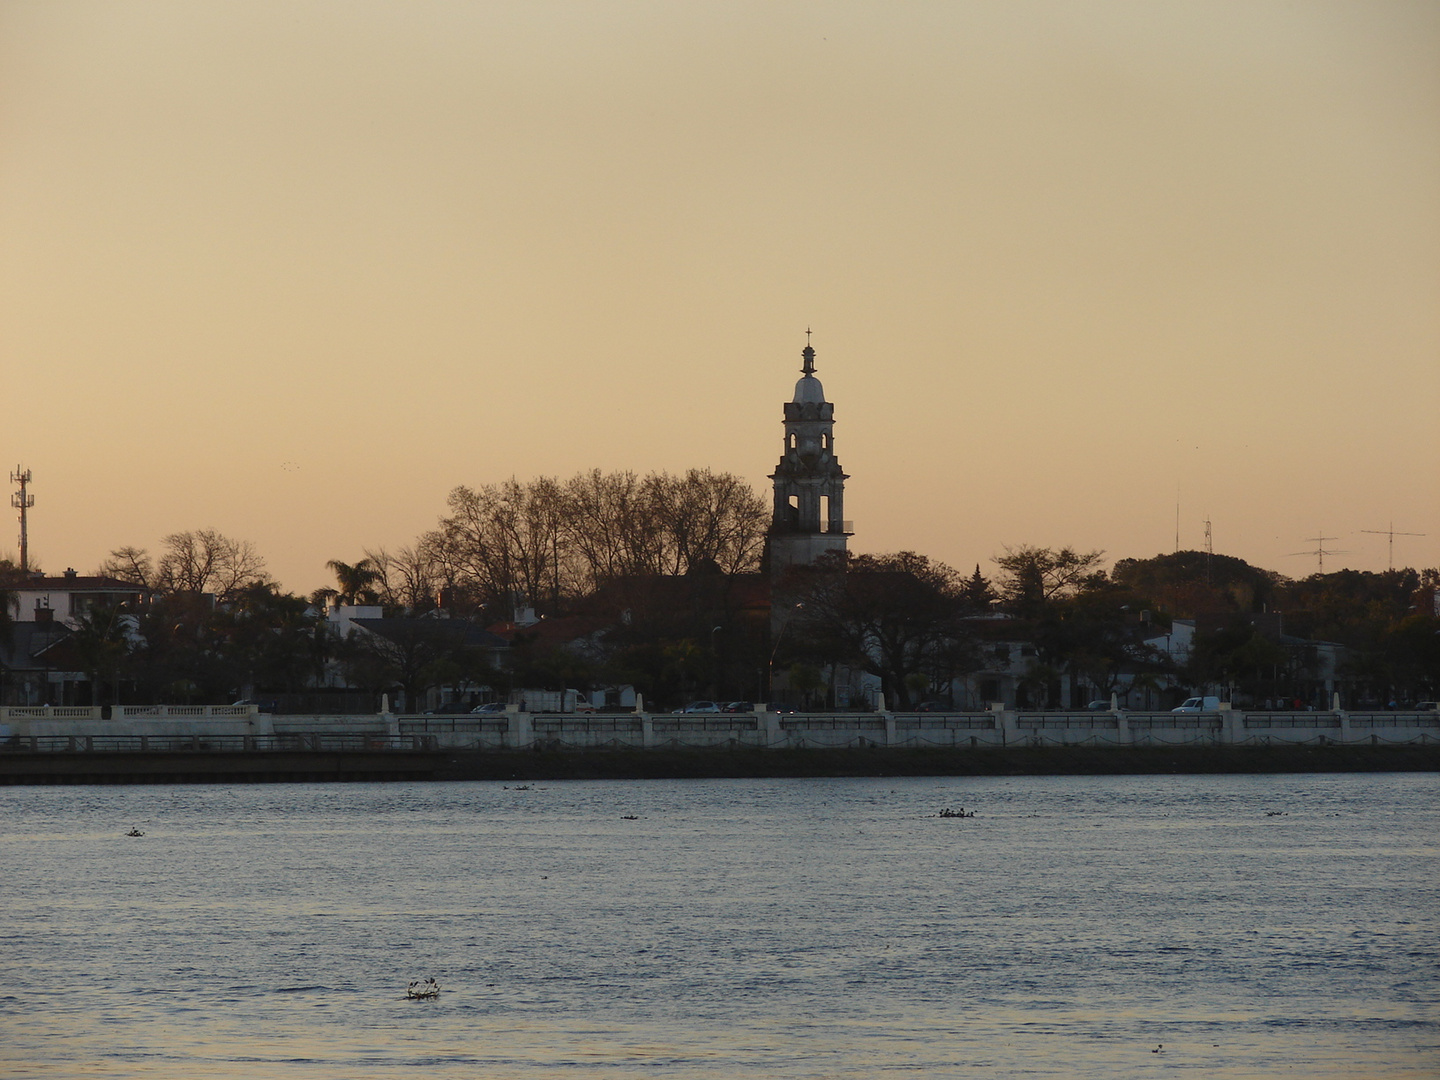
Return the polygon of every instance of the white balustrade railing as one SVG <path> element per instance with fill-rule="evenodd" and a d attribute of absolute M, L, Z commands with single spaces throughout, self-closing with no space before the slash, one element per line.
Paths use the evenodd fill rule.
<path fill-rule="evenodd" d="M 980 712 L 665 714 L 533 714 L 513 712 L 495 716 L 270 716 L 251 706 L 124 705 L 111 707 L 17 706 L 0 708 L 0 751 L 53 749 L 75 752 L 111 749 L 192 750 L 200 747 L 322 749 L 340 745 L 388 748 L 398 739 L 408 747 L 464 750 L 767 747 L 813 748 L 872 747 L 944 748 L 948 747 L 1125 746 L 1340 744 L 1430 744 L 1440 742 L 1440 714 L 1429 712 L 1244 712 L 1229 709 L 1208 713 L 1085 711 L 1030 713 L 1007 710 Z"/>

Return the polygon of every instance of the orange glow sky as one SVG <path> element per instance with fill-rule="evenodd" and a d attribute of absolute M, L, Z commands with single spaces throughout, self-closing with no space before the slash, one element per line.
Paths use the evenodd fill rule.
<path fill-rule="evenodd" d="M 731 470 L 767 492 L 808 324 L 831 401 L 857 551 L 917 550 L 970 571 L 1009 544 L 1072 545 L 1141 558 L 1174 549 L 1178 496 L 1182 547 L 1200 548 L 1207 514 L 1218 550 L 1297 577 L 1315 570 L 1312 536 L 1328 536 L 1326 568 L 1385 569 L 1391 521 L 1398 565 L 1440 564 L 1440 4 L 1421 2 L 1196 2 L 522 3 L 6 0 L 0 7 L 0 345 L 6 398 L 0 464 L 34 469 L 31 555 L 49 571 L 94 569 L 112 548 L 206 526 L 255 543 L 285 587 L 306 592 L 330 580 L 324 561 L 409 542 L 436 522 L 452 486 L 598 469 Z M 15 555 L 13 511 L 0 551 Z"/>

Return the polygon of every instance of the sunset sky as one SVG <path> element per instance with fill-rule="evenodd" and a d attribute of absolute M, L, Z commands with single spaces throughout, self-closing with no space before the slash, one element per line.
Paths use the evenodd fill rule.
<path fill-rule="evenodd" d="M 31 554 L 47 571 L 93 571 L 112 548 L 208 526 L 255 544 L 285 588 L 305 592 L 331 581 L 324 562 L 410 542 L 436 522 L 451 487 L 597 469 L 734 471 L 767 494 L 808 325 L 831 401 L 855 551 L 914 549 L 969 571 L 1011 544 L 1068 545 L 1145 558 L 1175 547 L 1200 548 L 1208 515 L 1216 550 L 1298 577 L 1315 571 L 1314 537 L 1327 536 L 1325 568 L 1385 569 L 1390 522 L 1398 565 L 1440 565 L 1440 3 L 1304 1 L 567 2 L 0 0 L 0 368 L 5 374 L 0 466 L 34 470 Z M 0 554 L 16 556 L 18 523 L 9 509 Z"/>

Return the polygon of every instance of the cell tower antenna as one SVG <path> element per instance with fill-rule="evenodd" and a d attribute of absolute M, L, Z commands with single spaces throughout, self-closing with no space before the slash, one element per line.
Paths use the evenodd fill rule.
<path fill-rule="evenodd" d="M 1178 554 L 1180 546 L 1180 499 L 1177 491 L 1176 513 L 1175 518 L 1176 523 L 1174 552 Z"/>
<path fill-rule="evenodd" d="M 12 507 L 18 509 L 20 522 L 19 545 L 20 569 L 22 573 L 28 573 L 28 511 L 34 504 L 34 496 L 29 494 L 27 490 L 32 480 L 32 472 L 17 465 L 16 469 L 10 474 L 10 481 L 19 486 L 19 491 L 11 496 Z"/>
<path fill-rule="evenodd" d="M 1208 588 L 1211 582 L 1211 563 L 1213 552 L 1212 521 L 1207 513 L 1204 523 L 1204 538 L 1206 558 L 1206 583 Z"/>
<path fill-rule="evenodd" d="M 1317 544 L 1316 549 L 1293 553 L 1288 553 L 1286 557 L 1301 556 L 1315 556 L 1318 560 L 1318 570 L 1319 574 L 1324 574 L 1323 563 L 1324 557 L 1328 555 L 1349 554 L 1348 550 L 1325 549 L 1324 543 L 1329 540 L 1339 539 L 1335 537 L 1326 537 L 1322 535 L 1312 538 L 1306 538 L 1306 542 L 1312 542 Z"/>
<path fill-rule="evenodd" d="M 1388 530 L 1360 530 L 1361 532 L 1388 536 L 1389 548 L 1388 570 L 1393 571 L 1394 567 L 1393 545 L 1395 536 L 1418 536 L 1422 537 L 1428 534 L 1396 531 L 1393 526 L 1393 519 Z"/>

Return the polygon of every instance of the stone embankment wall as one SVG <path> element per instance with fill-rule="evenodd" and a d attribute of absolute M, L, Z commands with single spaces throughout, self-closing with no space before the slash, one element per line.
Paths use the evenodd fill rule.
<path fill-rule="evenodd" d="M 767 712 L 694 715 L 627 713 L 589 715 L 510 712 L 496 715 L 412 716 L 389 714 L 346 716 L 271 716 L 248 706 L 211 707 L 119 706 L 102 708 L 52 707 L 0 708 L 0 748 L 37 752 L 170 751 L 382 751 L 805 749 L 935 749 L 1057 747 L 1251 747 L 1297 745 L 1430 745 L 1440 743 L 1440 714 L 1432 712 L 1243 712 L 1232 710 L 1195 714 L 1117 712 L 829 713 L 793 714 Z"/>

